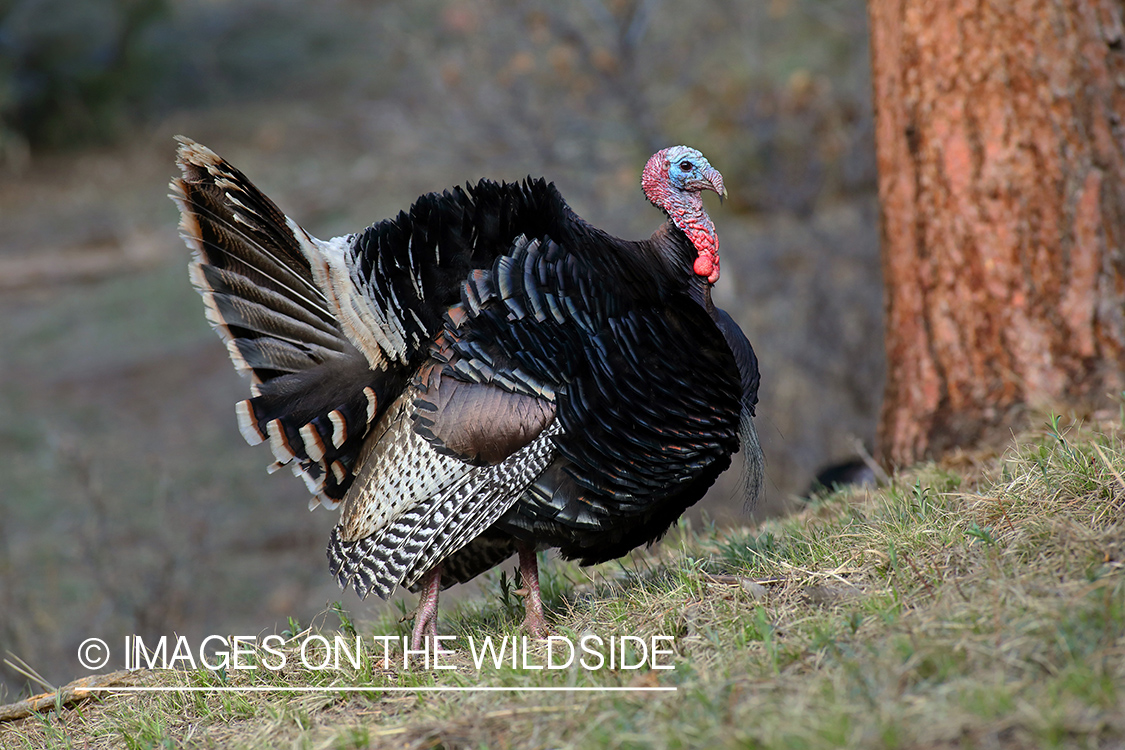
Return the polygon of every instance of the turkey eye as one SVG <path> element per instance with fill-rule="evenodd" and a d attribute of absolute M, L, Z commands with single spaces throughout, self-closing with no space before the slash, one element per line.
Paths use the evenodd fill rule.
<path fill-rule="evenodd" d="M 679 164 L 681 171 L 686 172 L 690 171 L 695 167 L 692 163 L 688 161 L 684 161 Z"/>

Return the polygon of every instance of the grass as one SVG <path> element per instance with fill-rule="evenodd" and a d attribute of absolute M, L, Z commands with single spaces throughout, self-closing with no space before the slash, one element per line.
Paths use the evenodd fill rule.
<path fill-rule="evenodd" d="M 696 532 L 682 527 L 655 549 L 588 571 L 557 560 L 543 567 L 544 591 L 557 635 L 674 635 L 674 670 L 526 670 L 488 664 L 478 671 L 463 648 L 449 659 L 457 671 L 388 670 L 369 651 L 357 669 L 310 671 L 289 662 L 283 671 L 140 673 L 136 679 L 150 685 L 372 686 L 670 686 L 675 693 L 429 693 L 369 692 L 207 694 L 183 692 L 119 695 L 0 725 L 0 745 L 7 747 L 455 747 L 905 747 L 1099 747 L 1125 743 L 1125 443 L 1119 430 L 1064 429 L 1054 418 L 1040 434 L 1021 440 L 1002 457 L 977 466 L 955 461 L 905 472 L 880 491 L 821 495 L 801 514 L 752 529 Z M 443 611 L 441 632 L 458 638 L 517 635 L 522 610 L 508 571 L 492 573 L 488 596 Z M 397 616 L 355 625 L 345 611 L 329 610 L 315 630 L 326 637 L 406 633 Z M 542 663 L 543 644 L 532 646 L 531 661 Z"/>

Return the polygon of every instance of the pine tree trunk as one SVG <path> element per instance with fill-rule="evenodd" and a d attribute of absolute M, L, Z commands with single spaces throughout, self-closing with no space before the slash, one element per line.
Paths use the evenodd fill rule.
<path fill-rule="evenodd" d="M 1121 0 L 869 0 L 886 302 L 888 378 L 879 431 L 879 452 L 885 461 L 900 465 L 987 437 L 1008 424 L 1021 407 L 1094 402 L 1122 389 L 1125 364 L 1125 33 Z"/>

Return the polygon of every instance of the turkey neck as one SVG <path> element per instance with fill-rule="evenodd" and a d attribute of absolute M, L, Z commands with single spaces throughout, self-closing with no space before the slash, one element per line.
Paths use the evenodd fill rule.
<path fill-rule="evenodd" d="M 713 283 L 718 280 L 719 256 L 719 242 L 714 224 L 704 208 L 701 193 L 690 193 L 681 197 L 674 210 L 669 213 L 669 220 L 684 233 L 696 252 L 697 259 L 693 264 L 693 273 L 703 276 Z"/>
<path fill-rule="evenodd" d="M 673 286 L 670 292 L 682 291 L 703 308 L 715 320 L 717 313 L 712 299 L 711 290 L 712 285 L 707 278 L 694 272 L 694 263 L 700 247 L 678 224 L 674 219 L 670 219 L 654 233 L 649 242 Z M 703 211 L 702 218 L 713 240 L 716 260 L 718 242 L 714 230 L 714 226 L 707 214 Z"/>
<path fill-rule="evenodd" d="M 675 219 L 669 218 L 647 241 L 638 244 L 644 245 L 644 258 L 641 265 L 660 278 L 653 280 L 662 293 L 685 292 L 706 308 L 710 307 L 710 284 L 705 277 L 696 274 L 692 267 L 699 254 L 699 247 Z M 704 212 L 701 219 L 710 229 L 711 236 L 714 240 L 714 227 Z M 717 239 L 713 244 L 717 248 Z"/>

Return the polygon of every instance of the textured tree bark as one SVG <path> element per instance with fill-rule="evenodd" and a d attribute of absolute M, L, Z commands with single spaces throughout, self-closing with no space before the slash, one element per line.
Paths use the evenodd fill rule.
<path fill-rule="evenodd" d="M 902 465 L 985 437 L 1006 426 L 1020 407 L 1092 402 L 1122 390 L 1125 355 L 1125 39 L 1122 0 L 869 0 L 886 308 L 888 377 L 879 430 L 879 453 L 885 462 Z"/>

